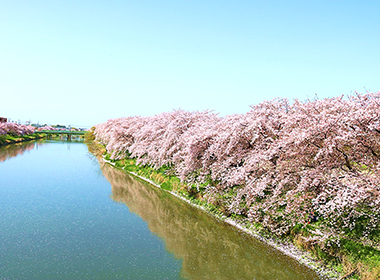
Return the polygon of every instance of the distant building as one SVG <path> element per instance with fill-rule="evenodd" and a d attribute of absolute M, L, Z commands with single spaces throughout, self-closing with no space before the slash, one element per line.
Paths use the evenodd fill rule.
<path fill-rule="evenodd" d="M 7 118 L 1 117 L 0 118 L 0 123 L 6 123 L 7 122 Z"/>

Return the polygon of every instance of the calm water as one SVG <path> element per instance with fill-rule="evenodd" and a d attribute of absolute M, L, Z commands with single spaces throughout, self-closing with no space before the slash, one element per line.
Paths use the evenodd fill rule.
<path fill-rule="evenodd" d="M 286 256 L 189 205 L 171 195 L 134 178 L 101 162 L 87 152 L 87 146 L 82 143 L 68 142 L 41 141 L 19 145 L 0 147 L 0 279 L 208 279 L 318 279 L 317 275 Z"/>

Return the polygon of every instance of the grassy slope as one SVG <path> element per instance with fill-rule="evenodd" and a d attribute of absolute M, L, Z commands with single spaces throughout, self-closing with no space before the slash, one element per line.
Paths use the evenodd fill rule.
<path fill-rule="evenodd" d="M 34 134 L 19 136 L 15 136 L 7 134 L 5 135 L 0 135 L 0 146 L 16 143 L 38 139 L 46 137 L 45 136 L 45 134 Z"/>

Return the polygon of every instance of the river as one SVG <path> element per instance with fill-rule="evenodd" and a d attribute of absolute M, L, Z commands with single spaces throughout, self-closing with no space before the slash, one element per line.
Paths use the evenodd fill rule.
<path fill-rule="evenodd" d="M 290 279 L 319 279 L 316 273 L 269 246 L 175 197 L 169 193 L 133 177 L 104 163 L 89 153 L 85 144 L 78 142 L 40 140 L 38 141 L 0 147 L 0 279 L 195 279 Z"/>

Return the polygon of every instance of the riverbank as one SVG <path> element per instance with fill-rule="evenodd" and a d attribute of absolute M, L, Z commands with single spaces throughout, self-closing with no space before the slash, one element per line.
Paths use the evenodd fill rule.
<path fill-rule="evenodd" d="M 272 246 L 301 263 L 307 266 L 315 271 L 324 278 L 335 279 L 356 279 L 371 280 L 378 279 L 380 268 L 380 249 L 369 245 L 365 245 L 346 239 L 338 240 L 338 246 L 322 247 L 315 241 L 314 236 L 318 234 L 322 234 L 320 227 L 320 221 L 305 224 L 300 227 L 295 227 L 289 235 L 283 236 L 279 236 L 257 223 L 253 223 L 247 216 L 241 215 L 231 214 L 222 202 L 228 199 L 228 193 L 221 197 L 210 197 L 202 188 L 183 182 L 165 167 L 156 169 L 148 165 L 137 164 L 136 158 L 125 157 L 118 159 L 112 159 L 112 155 L 108 153 L 104 146 L 96 142 L 91 132 L 87 136 L 88 147 L 90 151 L 115 167 L 126 171 L 132 175 L 169 192 L 236 227 L 244 231 L 262 241 Z"/>
<path fill-rule="evenodd" d="M 298 248 L 293 244 L 269 235 L 264 235 L 249 225 L 248 221 L 243 221 L 230 216 L 228 217 L 216 209 L 213 205 L 205 203 L 200 200 L 190 196 L 186 191 L 183 185 L 179 184 L 178 181 L 173 178 L 170 179 L 177 182 L 177 184 L 171 184 L 172 188 L 170 188 L 164 174 L 154 174 L 148 178 L 144 176 L 143 168 L 136 166 L 132 160 L 126 165 L 126 161 L 114 160 L 109 159 L 106 155 L 101 155 L 101 160 L 109 164 L 115 168 L 123 170 L 129 174 L 154 186 L 168 192 L 186 202 L 194 207 L 196 207 L 244 232 L 282 252 L 284 254 L 296 260 L 300 263 L 315 271 L 320 275 L 322 279 L 342 279 L 338 271 L 331 267 L 326 266 L 322 261 L 315 258 L 309 252 L 303 251 Z M 135 172 L 130 170 L 131 165 L 135 165 L 136 168 Z"/>
<path fill-rule="evenodd" d="M 14 136 L 7 134 L 5 135 L 0 135 L 0 146 L 3 146 L 18 143 L 35 140 L 43 138 L 47 135 L 43 134 L 33 134 L 18 136 Z"/>
<path fill-rule="evenodd" d="M 380 279 L 380 110 L 379 104 L 380 92 L 321 100 L 314 100 L 305 102 L 276 99 L 251 106 L 250 112 L 222 117 L 212 111 L 192 112 L 178 110 L 148 117 L 137 116 L 113 119 L 95 126 L 92 130 L 94 137 L 106 150 L 108 159 L 112 159 L 120 167 L 156 182 L 166 190 L 178 192 L 215 212 L 239 222 L 263 236 L 290 243 L 310 253 L 327 266 L 333 266 L 344 278 L 372 280 Z"/>

